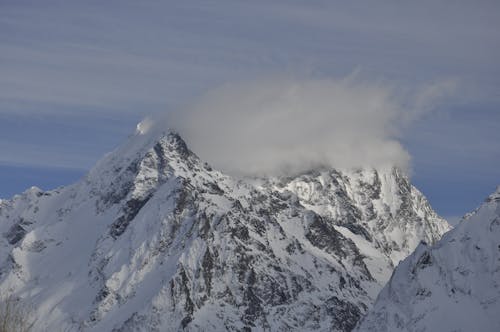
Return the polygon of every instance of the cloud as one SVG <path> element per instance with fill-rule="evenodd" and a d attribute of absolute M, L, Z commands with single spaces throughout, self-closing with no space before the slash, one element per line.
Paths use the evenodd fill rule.
<path fill-rule="evenodd" d="M 178 131 L 197 154 L 218 168 L 237 174 L 270 174 L 299 172 L 318 166 L 328 166 L 340 169 L 363 167 L 397 166 L 404 169 L 409 169 L 410 155 L 398 140 L 410 120 L 414 121 L 423 110 L 428 108 L 443 89 L 441 85 L 430 86 L 423 89 L 423 93 L 405 94 L 404 98 L 397 94 L 396 89 L 384 83 L 359 79 L 357 74 L 340 79 L 302 80 L 283 78 L 269 78 L 240 83 L 226 84 L 209 92 L 196 103 L 180 112 L 172 113 L 167 118 L 168 126 Z"/>

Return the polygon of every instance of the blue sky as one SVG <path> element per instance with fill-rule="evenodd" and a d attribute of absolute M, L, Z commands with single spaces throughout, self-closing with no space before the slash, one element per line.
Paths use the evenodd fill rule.
<path fill-rule="evenodd" d="M 455 92 L 406 129 L 402 142 L 412 156 L 413 182 L 426 194 L 437 211 L 446 216 L 458 216 L 472 209 L 500 183 L 500 23 L 500 3 L 496 1 L 423 1 L 408 3 L 381 1 L 369 7 L 365 2 L 309 1 L 84 1 L 4 1 L 0 2 L 0 197 L 8 197 L 34 184 L 46 189 L 76 181 L 106 152 L 111 150 L 133 132 L 136 123 L 148 114 L 177 112 L 210 88 L 229 82 L 254 79 L 264 75 L 283 74 L 310 78 L 339 77 L 359 70 L 367 77 L 410 89 L 441 80 L 457 81 Z"/>

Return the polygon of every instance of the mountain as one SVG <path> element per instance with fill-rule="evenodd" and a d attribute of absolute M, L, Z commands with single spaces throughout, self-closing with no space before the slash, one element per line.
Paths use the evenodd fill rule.
<path fill-rule="evenodd" d="M 106 156 L 79 183 L 47 192 L 33 188 L 0 204 L 0 293 L 16 296 L 33 305 L 37 331 L 79 330 L 88 331 L 265 331 L 350 331 L 366 312 L 400 260 L 409 255 L 421 240 L 434 244 L 448 228 L 448 224 L 435 214 L 422 194 L 410 184 L 408 178 L 395 168 L 346 171 L 321 169 L 290 177 L 240 179 L 221 173 L 199 159 L 177 133 L 149 131 L 140 126 L 125 144 Z"/>
<path fill-rule="evenodd" d="M 421 243 L 412 255 L 405 259 L 396 269 L 390 280 L 378 297 L 374 307 L 360 324 L 356 331 L 500 331 L 500 186 L 477 210 L 465 216 L 459 225 L 445 235 L 433 246 Z"/>

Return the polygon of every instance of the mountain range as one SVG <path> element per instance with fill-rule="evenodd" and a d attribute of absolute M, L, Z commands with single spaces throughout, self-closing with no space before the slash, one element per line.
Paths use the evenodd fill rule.
<path fill-rule="evenodd" d="M 388 316 L 381 308 L 407 310 L 392 298 L 395 280 L 406 296 L 431 301 L 429 286 L 416 286 L 406 279 L 408 269 L 417 264 L 415 278 L 432 271 L 439 261 L 433 256 L 444 241 L 454 240 L 458 247 L 463 236 L 456 229 L 438 242 L 451 226 L 434 212 L 425 198 L 410 182 L 407 176 L 395 167 L 340 170 L 324 167 L 293 175 L 244 178 L 229 175 L 215 169 L 195 155 L 177 133 L 170 131 L 147 131 L 139 128 L 123 145 L 99 161 L 84 178 L 75 184 L 49 191 L 43 191 L 34 187 L 10 199 L 0 201 L 0 293 L 18 297 L 33 307 L 35 331 L 351 331 L 374 304 L 378 294 L 389 281 L 360 329 L 394 327 L 379 317 Z M 406 312 L 397 314 L 398 327 L 413 324 L 415 318 Z M 463 244 L 480 260 L 484 251 L 494 249 Z M 467 285 L 449 283 L 457 295 L 468 292 Z M 494 303 L 487 312 L 492 312 L 499 307 Z M 392 270 L 403 260 L 394 275 Z M 457 274 L 469 273 L 466 267 Z"/>

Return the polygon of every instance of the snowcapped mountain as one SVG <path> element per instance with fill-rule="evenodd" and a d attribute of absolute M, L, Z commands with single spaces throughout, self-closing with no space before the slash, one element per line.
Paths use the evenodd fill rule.
<path fill-rule="evenodd" d="M 448 224 L 434 213 L 421 193 L 396 168 L 341 171 L 324 169 L 286 178 L 237 179 L 213 169 L 190 151 L 179 135 L 171 132 L 155 132 L 140 128 L 125 144 L 106 156 L 79 182 L 70 186 L 46 192 L 33 188 L 8 200 L 0 201 L 0 293 L 20 296 L 35 307 L 36 331 L 76 330 L 91 331 L 218 331 L 222 330 L 323 331 L 349 331 L 367 311 L 399 261 L 411 253 L 421 240 L 434 244 L 448 228 Z"/>
<path fill-rule="evenodd" d="M 396 269 L 388 284 L 384 287 L 371 311 L 362 321 L 356 331 L 500 331 L 500 186 L 478 209 L 464 217 L 458 226 L 443 236 L 441 240 L 431 247 L 425 244 L 419 245 L 413 254 L 403 261 Z"/>

